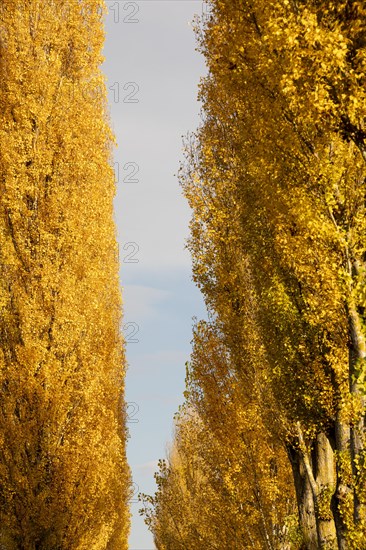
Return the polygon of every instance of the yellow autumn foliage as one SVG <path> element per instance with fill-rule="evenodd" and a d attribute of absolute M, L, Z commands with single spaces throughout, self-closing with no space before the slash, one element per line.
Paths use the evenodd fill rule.
<path fill-rule="evenodd" d="M 366 170 L 365 97 L 365 7 L 363 2 L 294 0 L 246 1 L 210 0 L 210 15 L 202 26 L 196 24 L 198 46 L 208 65 L 208 76 L 201 80 L 200 97 L 203 103 L 202 125 L 186 142 L 186 160 L 181 169 L 181 183 L 192 210 L 190 249 L 192 254 L 194 279 L 203 292 L 209 311 L 216 316 L 242 384 L 255 394 L 270 434 L 287 441 L 287 449 L 292 461 L 302 529 L 307 548 L 364 548 L 366 533 L 365 466 L 365 286 L 366 230 L 365 193 Z M 275 420 L 268 413 L 275 410 Z"/>
<path fill-rule="evenodd" d="M 121 301 L 118 278 L 117 247 L 113 216 L 114 178 L 111 155 L 114 139 L 109 128 L 104 80 L 100 70 L 102 59 L 104 2 L 97 0 L 61 0 L 46 2 L 13 0 L 0 3 L 0 150 L 1 195 L 0 206 L 0 388 L 0 544 L 7 549 L 126 549 L 129 526 L 128 500 L 130 476 L 125 457 L 124 350 L 120 333 Z"/>
<path fill-rule="evenodd" d="M 272 437 L 264 425 L 259 406 L 255 399 L 243 391 L 231 362 L 229 351 L 224 344 L 220 332 L 215 325 L 201 322 L 195 327 L 194 346 L 191 361 L 187 366 L 186 399 L 175 420 L 175 437 L 167 460 L 159 462 L 159 471 L 155 476 L 158 490 L 153 497 L 143 496 L 144 507 L 141 511 L 154 535 L 155 543 L 159 550 L 199 550 L 203 548 L 258 549 L 298 549 L 300 541 L 295 510 L 294 489 L 291 483 L 290 468 L 283 445 Z"/>

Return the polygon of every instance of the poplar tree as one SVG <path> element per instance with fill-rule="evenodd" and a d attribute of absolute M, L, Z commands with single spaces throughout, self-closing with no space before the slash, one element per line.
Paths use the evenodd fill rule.
<path fill-rule="evenodd" d="M 364 548 L 366 529 L 365 436 L 365 129 L 365 5 L 357 1 L 296 0 L 246 1 L 212 0 L 205 25 L 197 28 L 199 48 L 207 62 L 208 76 L 201 81 L 200 96 L 203 102 L 203 123 L 187 145 L 187 162 L 181 172 L 182 183 L 193 212 L 189 246 L 192 253 L 194 277 L 204 294 L 208 308 L 217 315 L 224 337 L 244 384 L 260 389 L 265 379 L 269 392 L 257 391 L 268 425 L 285 444 L 293 472 L 305 548 Z M 267 413 L 272 407 L 278 420 L 274 424 Z"/>
<path fill-rule="evenodd" d="M 126 549 L 129 524 L 128 500 L 130 476 L 125 457 L 124 350 L 120 333 L 121 303 L 118 275 L 118 253 L 113 215 L 114 179 L 111 156 L 114 139 L 109 126 L 104 79 L 99 67 L 102 61 L 104 1 L 98 0 L 61 0 L 44 2 L 11 0 L 0 3 L 0 172 L 1 176 L 0 229 L 0 547 L 8 549 Z"/>
<path fill-rule="evenodd" d="M 300 537 L 297 527 L 296 507 L 294 489 L 290 475 L 290 468 L 283 445 L 266 429 L 259 403 L 241 382 L 233 366 L 230 352 L 223 342 L 222 334 L 214 323 L 199 322 L 195 327 L 191 360 L 187 365 L 185 401 L 175 418 L 175 437 L 167 459 L 159 462 L 159 470 L 156 475 L 157 490 L 154 496 L 143 495 L 144 507 L 140 510 L 154 535 L 157 548 L 167 550 L 213 548 L 271 550 L 275 549 L 298 550 Z"/>

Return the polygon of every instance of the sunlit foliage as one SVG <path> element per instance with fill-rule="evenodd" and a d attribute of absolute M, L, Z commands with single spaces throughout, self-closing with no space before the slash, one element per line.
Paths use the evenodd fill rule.
<path fill-rule="evenodd" d="M 215 316 L 241 385 L 251 392 L 266 430 L 279 442 L 283 442 L 292 467 L 304 548 L 364 549 L 366 537 L 365 430 L 365 325 L 366 223 L 365 209 L 366 155 L 365 84 L 366 10 L 364 2 L 316 0 L 212 0 L 204 24 L 196 23 L 198 47 L 206 59 L 208 74 L 199 84 L 204 116 L 200 128 L 186 140 L 186 160 L 179 176 L 193 213 L 189 246 L 192 254 L 194 279 L 203 292 L 209 311 Z"/>
<path fill-rule="evenodd" d="M 223 344 L 222 336 L 214 325 L 201 322 L 195 327 L 193 352 L 191 362 L 187 364 L 186 401 L 176 418 L 175 439 L 167 460 L 159 463 L 160 470 L 155 476 L 158 488 L 154 497 L 144 496 L 144 513 L 149 527 L 154 533 L 156 545 L 159 550 L 174 550 L 210 548 L 217 549 L 228 548 L 232 549 L 253 548 L 258 550 L 279 548 L 296 549 L 300 538 L 297 527 L 294 493 L 291 481 L 290 469 L 283 446 L 273 438 L 264 425 L 257 402 L 240 384 L 230 362 L 230 354 Z"/>
<path fill-rule="evenodd" d="M 8 549 L 126 549 L 129 518 L 127 503 L 129 492 L 129 472 L 125 460 L 124 378 L 125 366 L 123 344 L 120 334 L 121 302 L 118 277 L 118 255 L 113 214 L 114 179 L 111 154 L 114 139 L 109 128 L 104 81 L 99 68 L 104 37 L 102 18 L 104 3 L 99 0 L 62 0 L 44 2 L 9 0 L 0 4 L 0 163 L 1 185 L 0 216 L 0 389 L 0 547 Z"/>

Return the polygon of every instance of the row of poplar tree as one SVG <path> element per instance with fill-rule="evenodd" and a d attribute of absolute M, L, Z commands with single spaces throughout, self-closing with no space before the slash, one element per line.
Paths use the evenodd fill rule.
<path fill-rule="evenodd" d="M 313 549 L 366 550 L 365 377 L 366 231 L 366 2 L 354 0 L 209 0 L 206 18 L 195 23 L 198 48 L 205 58 L 209 73 L 201 80 L 199 97 L 203 103 L 202 122 L 198 130 L 186 140 L 186 153 L 179 177 L 193 213 L 189 246 L 193 260 L 193 277 L 205 296 L 209 317 L 194 326 L 193 351 L 187 367 L 185 402 L 175 418 L 175 436 L 168 458 L 160 462 L 155 496 L 142 495 L 142 512 L 160 550 Z"/>
<path fill-rule="evenodd" d="M 114 139 L 110 129 L 105 85 L 100 69 L 102 60 L 104 0 L 0 0 L 0 391 L 0 549 L 9 550 L 128 550 L 130 475 L 125 456 L 124 351 L 120 329 L 121 303 L 117 246 L 113 216 L 114 176 L 112 154 Z"/>
<path fill-rule="evenodd" d="M 176 433 L 168 459 L 160 462 L 155 496 L 143 496 L 143 512 L 159 550 L 329 549 L 366 550 L 365 380 L 366 234 L 366 4 L 361 0 L 211 0 L 206 20 L 195 23 L 198 48 L 205 57 L 209 73 L 200 83 L 203 119 L 199 130 L 188 138 L 180 178 L 192 211 L 190 246 L 195 280 L 205 296 L 209 321 L 195 323 L 191 361 L 187 365 L 185 401 L 176 418 Z M 6 550 L 126 550 L 129 525 L 130 472 L 125 458 L 124 349 L 120 332 L 121 310 L 113 203 L 115 188 L 112 157 L 114 138 L 109 125 L 105 85 L 101 72 L 104 0 L 4 0 L 0 2 L 0 393 L 0 547 Z"/>

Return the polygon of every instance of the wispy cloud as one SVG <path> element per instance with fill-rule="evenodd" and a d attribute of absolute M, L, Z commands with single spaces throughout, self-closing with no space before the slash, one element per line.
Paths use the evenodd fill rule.
<path fill-rule="evenodd" d="M 186 351 L 176 350 L 159 350 L 159 351 L 148 353 L 142 353 L 134 356 L 134 365 L 138 367 L 138 366 L 142 366 L 152 364 L 155 366 L 163 365 L 161 366 L 172 365 L 182 365 L 182 367 L 189 357 Z"/>
<path fill-rule="evenodd" d="M 151 461 L 133 466 L 133 470 L 138 470 L 142 473 L 151 475 L 152 474 L 156 471 L 158 470 L 158 459 Z"/>
<path fill-rule="evenodd" d="M 124 304 L 124 319 L 129 320 L 142 321 L 154 317 L 157 313 L 158 306 L 165 301 L 170 298 L 172 292 L 151 287 L 139 285 L 126 285 L 122 288 Z"/>

